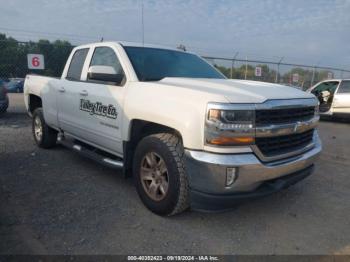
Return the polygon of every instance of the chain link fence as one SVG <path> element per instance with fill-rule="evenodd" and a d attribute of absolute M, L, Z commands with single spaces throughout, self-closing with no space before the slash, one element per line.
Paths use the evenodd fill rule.
<path fill-rule="evenodd" d="M 275 83 L 281 83 L 296 86 L 304 90 L 316 83 L 325 79 L 334 78 L 350 78 L 350 70 L 337 68 L 301 65 L 269 61 L 258 61 L 245 59 L 212 57 L 202 56 L 209 62 L 219 69 L 225 75 L 229 78 L 240 79 L 254 80 Z M 74 46 L 68 42 L 59 40 L 52 42 L 45 40 L 41 40 L 38 42 L 20 42 L 13 39 L 0 39 L 0 79 L 4 81 L 11 81 L 11 79 L 23 79 L 27 73 L 58 77 L 60 76 L 69 55 Z M 29 69 L 27 55 L 30 54 L 42 54 L 44 57 L 45 68 L 41 70 Z"/>
<path fill-rule="evenodd" d="M 13 40 L 0 40 L 0 79 L 23 78 L 28 74 L 37 74 L 56 77 L 60 76 L 69 55 L 74 46 L 65 41 L 58 40 L 54 42 L 50 42 L 46 40 L 42 40 L 38 42 L 20 42 Z M 29 69 L 27 55 L 30 54 L 42 54 L 44 57 L 44 70 Z"/>
<path fill-rule="evenodd" d="M 350 78 L 350 70 L 338 68 L 315 66 L 286 63 L 270 61 L 265 61 L 242 59 L 211 57 L 203 56 L 206 60 L 220 70 L 226 77 L 234 79 L 243 79 L 283 84 L 297 87 L 301 89 L 305 90 L 312 86 L 318 82 L 328 79 L 339 78 Z"/>

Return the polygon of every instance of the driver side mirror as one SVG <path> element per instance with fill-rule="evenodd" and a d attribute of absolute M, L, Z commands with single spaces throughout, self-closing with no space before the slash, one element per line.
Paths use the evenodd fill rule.
<path fill-rule="evenodd" d="M 108 66 L 96 65 L 94 66 L 90 66 L 88 70 L 88 80 L 97 81 L 107 82 L 112 83 L 118 85 L 122 85 L 122 84 L 124 80 L 124 74 L 118 74 L 112 66 Z"/>

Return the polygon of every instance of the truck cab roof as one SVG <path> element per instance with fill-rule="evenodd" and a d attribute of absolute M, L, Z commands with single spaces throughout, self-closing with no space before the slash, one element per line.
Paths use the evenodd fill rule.
<path fill-rule="evenodd" d="M 108 41 L 104 42 L 101 42 L 91 43 L 83 45 L 80 45 L 76 47 L 77 49 L 90 47 L 104 45 L 119 45 L 125 47 L 138 47 L 153 48 L 170 50 L 182 52 L 184 52 L 183 50 L 168 46 L 154 44 L 146 43 L 133 42 L 123 41 Z M 187 52 L 187 51 L 185 52 L 190 53 L 192 52 Z"/>

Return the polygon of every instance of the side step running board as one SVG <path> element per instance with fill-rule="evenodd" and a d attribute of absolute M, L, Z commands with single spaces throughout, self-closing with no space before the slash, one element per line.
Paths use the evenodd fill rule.
<path fill-rule="evenodd" d="M 93 147 L 88 146 L 84 146 L 82 143 L 76 142 L 73 140 L 65 139 L 64 137 L 60 136 L 58 138 L 58 142 L 62 145 L 70 149 L 71 149 L 80 154 L 101 164 L 114 169 L 122 169 L 123 167 L 123 161 L 122 159 L 118 159 L 110 154 L 108 153 L 103 152 L 103 155 L 101 150 L 93 149 L 89 149 Z"/>

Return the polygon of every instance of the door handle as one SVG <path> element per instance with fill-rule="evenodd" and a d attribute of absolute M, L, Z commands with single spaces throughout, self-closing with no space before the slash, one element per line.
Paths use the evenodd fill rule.
<path fill-rule="evenodd" d="M 61 87 L 57 90 L 62 93 L 65 92 L 65 88 L 63 87 Z"/>
<path fill-rule="evenodd" d="M 87 94 L 89 93 L 85 90 L 81 90 L 83 91 L 80 91 L 80 95 L 85 96 L 89 95 Z"/>

